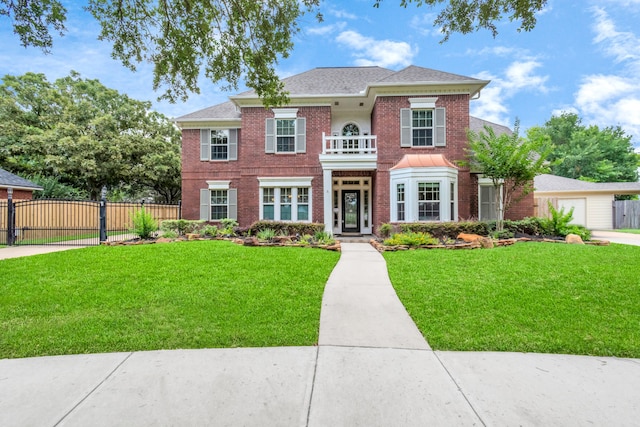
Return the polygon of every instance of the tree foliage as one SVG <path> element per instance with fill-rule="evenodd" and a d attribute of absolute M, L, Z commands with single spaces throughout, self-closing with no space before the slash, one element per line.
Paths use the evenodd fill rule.
<path fill-rule="evenodd" d="M 621 126 L 601 128 L 595 125 L 587 126 L 582 125 L 581 120 L 576 113 L 564 113 L 549 120 L 540 130 L 550 136 L 553 145 L 553 149 L 549 157 L 551 164 L 551 173 L 558 176 L 595 182 L 632 182 L 638 180 L 638 157 L 634 152 L 631 136 L 626 135 Z"/>
<path fill-rule="evenodd" d="M 180 133 L 165 116 L 150 110 L 151 103 L 134 100 L 102 85 L 98 80 L 83 79 L 73 71 L 70 76 L 49 83 L 43 74 L 28 73 L 22 76 L 5 76 L 0 87 L 0 164 L 3 168 L 26 176 L 35 174 L 56 178 L 59 182 L 87 192 L 92 198 L 97 199 L 103 186 L 112 189 L 127 186 L 134 190 L 151 190 L 164 201 L 173 201 L 180 195 Z"/>
<path fill-rule="evenodd" d="M 537 23 L 536 13 L 542 10 L 547 5 L 547 0 L 422 0 L 401 0 L 399 5 L 406 7 L 411 3 L 421 6 L 435 7 L 444 3 L 447 5 L 438 13 L 433 25 L 441 28 L 443 35 L 443 41 L 447 41 L 453 33 L 466 34 L 483 29 L 490 30 L 494 38 L 498 33 L 496 24 L 506 15 L 510 21 L 520 21 L 519 31 L 531 31 Z M 374 6 L 379 7 L 383 0 L 376 0 Z"/>
<path fill-rule="evenodd" d="M 533 179 L 538 175 L 547 171 L 545 162 L 550 150 L 549 137 L 536 128 L 529 129 L 526 139 L 519 136 L 519 121 L 516 120 L 513 133 L 496 135 L 493 128 L 489 126 L 485 126 L 483 131 L 477 133 L 469 130 L 468 135 L 469 145 L 467 151 L 469 162 L 473 170 L 480 171 L 485 177 L 490 178 L 495 189 L 497 211 L 498 209 L 497 228 L 499 232 L 503 229 L 504 213 L 514 204 L 533 191 Z"/>
<path fill-rule="evenodd" d="M 86 0 L 86 8 L 101 25 L 100 39 L 108 41 L 113 45 L 112 56 L 134 71 L 139 63 L 154 63 L 153 87 L 164 91 L 160 97 L 172 101 L 186 99 L 190 93 L 199 93 L 198 79 L 203 75 L 215 83 L 222 83 L 226 89 L 237 89 L 241 79 L 261 97 L 266 106 L 283 105 L 289 100 L 274 69 L 281 58 L 287 58 L 293 47 L 294 36 L 300 31 L 300 23 L 304 14 L 313 13 L 321 20 L 319 9 L 321 0 L 219 0 L 214 2 L 186 0 Z M 493 35 L 497 34 L 496 23 L 505 15 L 511 20 L 520 22 L 519 30 L 530 30 L 536 25 L 536 13 L 546 5 L 546 0 L 401 0 L 400 5 L 406 7 L 409 3 L 434 8 L 446 3 L 433 24 L 442 28 L 444 39 L 457 32 L 465 34 L 482 29 L 489 29 Z M 52 45 L 51 31 L 65 33 L 66 10 L 62 0 L 36 0 L 30 1 L 0 0 L 0 14 L 12 20 L 13 27 L 23 46 L 37 46 L 48 52 Z M 383 0 L 371 0 L 374 7 L 378 7 Z"/>

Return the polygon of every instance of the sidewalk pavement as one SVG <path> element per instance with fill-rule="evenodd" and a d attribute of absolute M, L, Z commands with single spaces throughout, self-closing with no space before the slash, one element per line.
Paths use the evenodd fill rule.
<path fill-rule="evenodd" d="M 640 420 L 640 359 L 513 353 L 431 351 L 392 290 L 382 256 L 366 243 L 342 244 L 342 255 L 326 286 L 321 313 L 319 346 L 299 347 L 185 350 L 62 356 L 0 360 L 0 426 L 167 426 L 171 425 L 254 426 L 371 426 L 478 425 L 495 426 L 600 425 L 633 426 Z"/>

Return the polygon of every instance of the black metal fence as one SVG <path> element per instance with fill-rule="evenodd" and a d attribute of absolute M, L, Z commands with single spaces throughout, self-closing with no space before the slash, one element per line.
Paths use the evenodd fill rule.
<path fill-rule="evenodd" d="M 97 245 L 101 242 L 117 240 L 125 240 L 134 237 L 132 215 L 143 208 L 159 223 L 164 220 L 181 218 L 181 204 L 171 205 L 152 203 L 107 202 L 104 198 L 99 201 L 38 199 L 34 200 L 0 200 L 0 245 Z"/>

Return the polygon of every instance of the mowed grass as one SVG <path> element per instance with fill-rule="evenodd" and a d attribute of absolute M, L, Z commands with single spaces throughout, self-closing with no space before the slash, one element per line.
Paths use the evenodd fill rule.
<path fill-rule="evenodd" d="M 243 247 L 223 240 L 135 246 L 96 247 L 0 261 L 2 276 L 0 287 L 0 358 L 11 358 L 50 355 L 186 348 L 287 346 L 308 346 L 317 343 L 322 294 L 327 280 L 339 257 L 338 253 L 308 248 L 266 247 Z"/>
<path fill-rule="evenodd" d="M 640 358 L 640 247 L 613 244 L 607 247 L 536 243 L 532 242 L 488 250 L 433 250 L 390 252 L 385 253 L 391 280 L 399 297 L 431 346 L 438 350 L 475 351 L 508 351 L 631 357 Z"/>

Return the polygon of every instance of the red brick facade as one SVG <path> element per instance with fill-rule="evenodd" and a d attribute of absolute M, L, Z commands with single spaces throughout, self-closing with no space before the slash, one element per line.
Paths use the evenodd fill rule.
<path fill-rule="evenodd" d="M 17 200 L 31 200 L 33 196 L 31 190 L 19 190 L 13 189 L 12 199 Z M 8 199 L 8 195 L 7 190 L 6 188 L 0 188 L 0 200 L 4 200 Z"/>
<path fill-rule="evenodd" d="M 312 222 L 325 222 L 324 215 L 323 170 L 319 159 L 323 144 L 322 133 L 330 135 L 332 130 L 332 111 L 330 106 L 304 107 L 297 108 L 297 117 L 306 117 L 306 152 L 295 154 L 265 154 L 265 119 L 273 117 L 273 111 L 262 107 L 241 108 L 241 129 L 238 133 L 238 161 L 200 161 L 200 129 L 183 129 L 182 164 L 182 174 L 183 216 L 188 219 L 199 219 L 200 190 L 207 188 L 207 181 L 230 181 L 230 188 L 237 189 L 238 203 L 238 222 L 245 227 L 260 219 L 259 177 L 312 177 Z M 457 202 L 458 220 L 470 220 L 478 217 L 478 185 L 477 176 L 458 163 L 466 160 L 467 130 L 469 126 L 469 95 L 437 95 L 436 107 L 444 107 L 446 112 L 446 147 L 405 148 L 400 146 L 400 109 L 410 107 L 409 99 L 428 95 L 415 94 L 411 96 L 378 96 L 375 100 L 370 119 L 371 135 L 377 136 L 377 166 L 375 171 L 333 171 L 333 178 L 341 177 L 372 176 L 371 196 L 372 202 L 371 223 L 376 230 L 380 224 L 390 222 L 390 169 L 400 161 L 405 154 L 442 154 L 451 162 L 458 165 L 458 198 Z M 529 196 L 506 213 L 508 218 L 520 218 L 533 215 L 533 195 Z"/>

